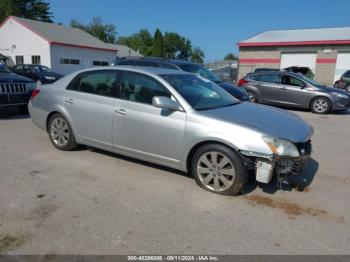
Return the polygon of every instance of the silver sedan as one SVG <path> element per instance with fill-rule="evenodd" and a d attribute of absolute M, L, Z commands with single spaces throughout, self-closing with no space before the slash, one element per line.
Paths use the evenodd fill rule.
<path fill-rule="evenodd" d="M 173 70 L 157 68 L 141 68 L 120 66 L 84 70 L 69 75 L 50 85 L 41 86 L 34 90 L 29 106 L 30 115 L 34 123 L 47 132 L 53 145 L 59 150 L 72 150 L 80 144 L 98 148 L 188 172 L 192 175 L 200 187 L 212 192 L 227 195 L 239 194 L 246 182 L 249 174 L 254 174 L 259 182 L 268 183 L 274 175 L 286 180 L 292 175 L 296 175 L 311 152 L 310 140 L 313 132 L 312 127 L 295 115 L 275 108 L 238 101 L 217 85 L 199 76 Z"/>

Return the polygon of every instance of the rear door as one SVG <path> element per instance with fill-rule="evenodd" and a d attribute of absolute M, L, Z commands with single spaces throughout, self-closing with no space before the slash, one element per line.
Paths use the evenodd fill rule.
<path fill-rule="evenodd" d="M 113 139 L 112 135 L 114 106 L 115 98 L 114 99 L 117 75 L 117 70 L 97 70 L 85 72 L 76 77 L 66 90 L 64 101 L 66 110 L 68 111 L 74 125 L 75 130 L 75 135 L 79 137 L 79 140 L 83 141 L 87 144 L 99 147 L 104 147 L 111 148 Z"/>
<path fill-rule="evenodd" d="M 274 73 L 268 73 L 264 74 L 260 74 L 252 76 L 249 78 L 255 81 L 254 85 L 260 92 L 261 97 L 260 98 L 262 103 L 272 104 L 276 103 L 277 95 L 276 93 L 280 87 L 280 85 L 278 79 L 278 74 Z"/>

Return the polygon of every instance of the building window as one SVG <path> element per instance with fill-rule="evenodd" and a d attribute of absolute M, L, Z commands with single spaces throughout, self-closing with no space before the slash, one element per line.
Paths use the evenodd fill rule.
<path fill-rule="evenodd" d="M 75 59 L 61 58 L 60 60 L 60 64 L 67 64 L 78 65 L 80 64 L 80 60 L 79 59 Z"/>
<path fill-rule="evenodd" d="M 32 64 L 39 64 L 40 66 L 41 62 L 40 56 L 32 56 Z"/>
<path fill-rule="evenodd" d="M 107 66 L 110 64 L 108 62 L 102 61 L 93 61 L 93 65 L 96 66 Z"/>
<path fill-rule="evenodd" d="M 17 56 L 15 57 L 16 61 L 16 65 L 19 65 L 24 64 L 24 60 L 23 56 Z"/>

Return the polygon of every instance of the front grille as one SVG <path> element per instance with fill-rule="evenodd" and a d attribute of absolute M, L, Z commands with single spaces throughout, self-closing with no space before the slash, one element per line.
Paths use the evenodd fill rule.
<path fill-rule="evenodd" d="M 27 85 L 24 83 L 0 83 L 0 93 L 27 93 L 28 91 Z"/>

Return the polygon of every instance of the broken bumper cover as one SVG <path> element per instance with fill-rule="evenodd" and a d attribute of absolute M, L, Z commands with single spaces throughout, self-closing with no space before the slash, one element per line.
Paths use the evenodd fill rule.
<path fill-rule="evenodd" d="M 275 175 L 281 180 L 287 180 L 294 176 L 298 175 L 302 172 L 303 166 L 305 166 L 309 160 L 312 151 L 311 140 L 306 142 L 300 143 L 295 144 L 299 152 L 300 156 L 298 157 L 294 157 L 271 155 L 267 155 L 243 151 L 241 152 L 244 157 L 249 159 L 248 168 L 255 169 L 256 175 L 256 180 L 263 183 L 269 183 L 273 176 Z"/>

